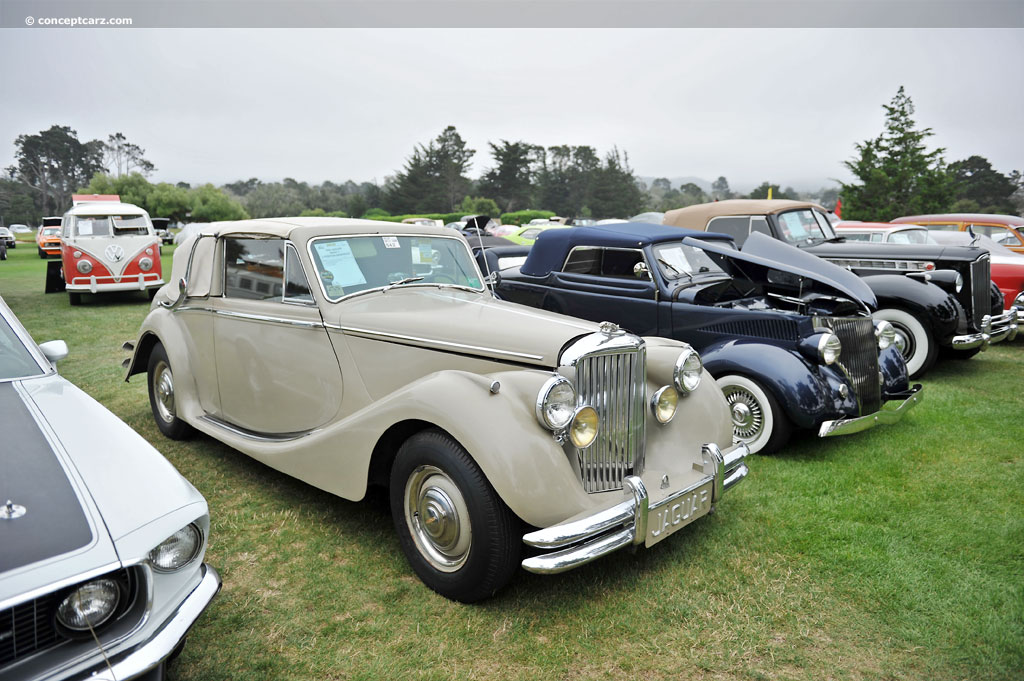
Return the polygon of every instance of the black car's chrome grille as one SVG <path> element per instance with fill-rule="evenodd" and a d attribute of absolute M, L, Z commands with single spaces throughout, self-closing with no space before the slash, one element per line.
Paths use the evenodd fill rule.
<path fill-rule="evenodd" d="M 707 326 L 708 331 L 725 335 L 737 335 L 786 341 L 796 341 L 798 337 L 798 326 L 796 321 L 782 319 L 752 319 L 748 320 L 731 320 Z"/>
<path fill-rule="evenodd" d="M 975 327 L 981 329 L 983 317 L 991 312 L 990 257 L 986 252 L 971 264 L 971 274 L 970 289 L 973 309 L 967 315 L 972 319 Z"/>
<path fill-rule="evenodd" d="M 593 406 L 601 419 L 597 439 L 586 449 L 576 449 L 584 489 L 589 493 L 622 488 L 625 476 L 642 472 L 644 463 L 647 406 L 646 387 L 645 347 L 641 345 L 631 349 L 617 349 L 612 352 L 600 351 L 582 356 L 576 362 L 576 387 L 580 404 Z"/>
<path fill-rule="evenodd" d="M 850 379 L 858 402 L 860 415 L 872 414 L 881 408 L 881 385 L 879 377 L 878 347 L 871 318 L 815 317 L 814 326 L 828 328 L 840 338 L 842 349 L 838 363 Z"/>
<path fill-rule="evenodd" d="M 0 612 L 0 670 L 9 663 L 13 662 L 55 645 L 64 639 L 58 635 L 55 627 L 54 614 L 57 606 L 58 594 L 48 594 L 41 597 L 12 607 Z"/>

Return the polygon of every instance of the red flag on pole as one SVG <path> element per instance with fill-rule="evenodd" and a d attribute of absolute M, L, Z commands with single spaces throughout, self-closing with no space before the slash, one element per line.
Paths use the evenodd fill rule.
<path fill-rule="evenodd" d="M 841 198 L 837 198 L 836 205 L 834 211 L 833 211 L 836 216 L 840 218 L 842 217 L 841 213 L 842 207 Z"/>

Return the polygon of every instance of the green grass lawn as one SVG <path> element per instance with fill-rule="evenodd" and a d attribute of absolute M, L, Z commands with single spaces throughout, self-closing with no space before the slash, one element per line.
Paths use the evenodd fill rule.
<path fill-rule="evenodd" d="M 617 554 L 568 574 L 544 577 L 520 572 L 507 589 L 483 605 L 467 606 L 446 601 L 423 586 L 406 565 L 381 498 L 353 504 L 291 480 L 206 437 L 179 444 L 161 437 L 151 418 L 144 379 L 123 383 L 121 342 L 134 336 L 149 307 L 141 293 L 86 298 L 82 307 L 70 308 L 66 294 L 43 295 L 44 264 L 32 247 L 19 246 L 0 267 L 0 292 L 39 342 L 62 337 L 71 348 L 60 372 L 109 407 L 163 452 L 208 498 L 212 513 L 212 535 L 207 558 L 223 575 L 225 588 L 189 637 L 189 644 L 169 673 L 172 679 L 863 679 L 1024 679 L 1024 340 L 1002 344 L 968 361 L 946 361 L 925 377 L 925 400 L 900 424 L 840 439 L 799 438 L 780 455 L 752 458 L 750 478 L 727 496 L 717 514 L 685 529 L 651 550 Z"/>

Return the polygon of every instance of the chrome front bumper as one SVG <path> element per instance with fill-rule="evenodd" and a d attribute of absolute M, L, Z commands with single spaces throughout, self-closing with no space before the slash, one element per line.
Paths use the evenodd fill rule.
<path fill-rule="evenodd" d="M 523 569 L 540 574 L 555 574 L 578 567 L 624 547 L 644 544 L 647 537 L 649 513 L 667 508 L 710 483 L 712 510 L 727 490 L 744 479 L 749 474 L 744 459 L 750 452 L 744 443 L 735 444 L 723 451 L 712 442 L 702 447 L 705 473 L 711 467 L 711 473 L 685 488 L 672 491 L 653 503 L 640 476 L 626 476 L 624 483 L 625 500 L 581 518 L 577 518 L 526 534 L 523 538 L 525 544 L 549 552 L 528 558 L 522 562 Z"/>
<path fill-rule="evenodd" d="M 879 425 L 896 423 L 901 420 L 905 413 L 911 409 L 923 399 L 921 392 L 923 387 L 919 384 L 915 384 L 911 389 L 903 393 L 896 399 L 903 399 L 894 409 L 885 409 L 884 407 L 877 412 L 860 417 L 827 421 L 820 425 L 818 437 L 826 437 L 850 434 L 863 431 Z M 891 404 L 896 400 L 890 400 L 887 405 Z"/>
<path fill-rule="evenodd" d="M 980 347 L 984 350 L 991 344 L 1007 340 L 1013 340 L 1018 334 L 1019 314 L 1016 308 L 997 316 L 985 315 L 982 324 L 982 331 L 978 333 L 954 336 L 952 340 L 952 349 L 957 350 L 968 350 Z"/>
<path fill-rule="evenodd" d="M 111 657 L 109 668 L 106 664 L 80 677 L 84 681 L 124 681 L 137 678 L 149 672 L 165 661 L 183 640 L 191 627 L 217 594 L 221 586 L 221 578 L 213 567 L 203 564 L 204 574 L 199 584 L 185 599 L 174 613 L 152 637 L 120 656 Z"/>

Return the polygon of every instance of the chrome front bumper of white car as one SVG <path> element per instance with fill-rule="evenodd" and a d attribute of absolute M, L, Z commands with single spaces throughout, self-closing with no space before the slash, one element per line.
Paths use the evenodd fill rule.
<path fill-rule="evenodd" d="M 726 490 L 743 480 L 749 474 L 744 459 L 750 452 L 744 443 L 735 444 L 723 451 L 713 443 L 703 445 L 704 473 L 711 469 L 710 473 L 682 489 L 670 491 L 653 502 L 641 477 L 633 475 L 625 478 L 624 491 L 627 499 L 581 518 L 577 518 L 526 534 L 523 543 L 546 552 L 523 560 L 522 567 L 528 571 L 541 574 L 555 574 L 578 567 L 627 546 L 652 545 L 675 531 L 712 511 Z"/>
<path fill-rule="evenodd" d="M 167 659 L 184 639 L 189 630 L 217 594 L 221 586 L 221 578 L 215 569 L 205 563 L 202 567 L 204 573 L 201 581 L 153 636 L 124 654 L 112 657 L 109 666 L 104 664 L 81 676 L 82 681 L 124 681 L 137 678 L 153 670 Z"/>

